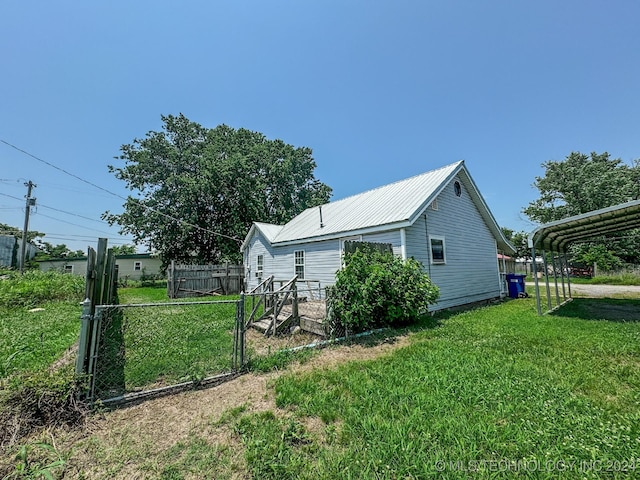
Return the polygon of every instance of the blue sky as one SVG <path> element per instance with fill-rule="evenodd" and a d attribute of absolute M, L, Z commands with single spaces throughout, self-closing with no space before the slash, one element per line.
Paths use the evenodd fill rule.
<path fill-rule="evenodd" d="M 520 211 L 539 194 L 531 185 L 543 173 L 542 162 L 563 159 L 572 151 L 608 153 L 629 163 L 640 156 L 640 34 L 637 27 L 640 5 L 636 0 L 597 1 L 589 0 L 487 1 L 467 0 L 339 0 L 168 1 L 50 2 L 25 0 L 0 4 L 0 96 L 0 174 L 0 223 L 23 227 L 25 180 L 33 180 L 38 205 L 31 217 L 30 228 L 46 233 L 45 241 L 84 250 L 105 235 L 112 244 L 131 243 L 99 219 L 104 210 L 120 213 L 126 189 L 108 170 L 121 146 L 162 127 L 160 115 L 182 114 L 208 128 L 223 124 L 258 131 L 291 144 L 313 148 L 317 177 L 333 188 L 335 200 L 463 159 L 500 226 L 531 232 L 535 226 Z M 24 154 L 6 143 L 26 151 L 51 165 Z M 87 181 L 82 182 L 50 164 Z"/>

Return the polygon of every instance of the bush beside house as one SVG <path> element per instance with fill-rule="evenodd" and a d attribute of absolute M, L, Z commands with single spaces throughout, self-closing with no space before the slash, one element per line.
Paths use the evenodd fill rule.
<path fill-rule="evenodd" d="M 388 252 L 383 252 L 374 248 L 369 248 L 365 245 L 360 247 L 353 253 L 345 253 L 345 267 L 336 273 L 336 283 L 329 291 L 332 319 L 350 332 L 363 331 L 379 327 L 408 325 L 428 311 L 428 306 L 436 302 L 439 296 L 439 289 L 424 272 L 420 263 L 412 258 L 404 260 Z"/>

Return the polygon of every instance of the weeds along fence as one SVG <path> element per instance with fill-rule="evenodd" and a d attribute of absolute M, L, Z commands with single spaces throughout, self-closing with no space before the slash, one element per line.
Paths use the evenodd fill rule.
<path fill-rule="evenodd" d="M 113 257 L 101 239 L 97 253 L 90 250 L 87 271 L 87 298 L 84 302 L 76 372 L 87 377 L 86 399 L 90 401 L 99 401 L 106 405 L 114 405 L 201 386 L 220 383 L 237 375 L 256 357 L 286 349 L 309 345 L 344 336 L 346 332 L 339 330 L 327 322 L 326 289 L 316 282 L 293 279 L 285 282 L 272 281 L 261 290 L 224 299 L 205 301 L 194 299 L 141 304 L 118 304 L 116 295 L 117 271 Z M 260 331 L 254 325 L 262 320 L 271 321 L 273 328 Z M 286 324 L 279 324 L 283 319 L 288 319 Z"/>
<path fill-rule="evenodd" d="M 298 295 L 298 318 L 284 331 L 269 335 L 252 327 L 251 314 L 261 319 L 277 299 L 285 296 L 286 290 L 275 291 L 265 308 L 258 294 L 241 294 L 235 299 L 208 301 L 171 301 L 160 303 L 116 305 L 98 305 L 86 321 L 92 328 L 94 340 L 89 350 L 89 385 L 87 396 L 90 401 L 99 401 L 107 405 L 136 401 L 149 397 L 220 383 L 234 377 L 256 358 L 282 350 L 313 344 L 330 338 L 343 336 L 344 332 L 333 330 L 326 324 L 325 289 L 303 286 L 295 291 Z M 282 305 L 281 314 L 286 317 L 294 310 L 294 304 Z"/>

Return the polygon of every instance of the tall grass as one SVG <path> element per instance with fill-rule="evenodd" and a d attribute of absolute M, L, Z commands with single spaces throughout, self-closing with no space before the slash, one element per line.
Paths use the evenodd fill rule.
<path fill-rule="evenodd" d="M 65 350 L 74 344 L 78 337 L 81 309 L 80 304 L 84 291 L 84 280 L 80 277 L 52 271 L 47 272 L 27 271 L 23 276 L 14 271 L 4 275 L 0 282 L 0 378 L 4 378 L 14 372 L 28 369 L 37 370 L 44 368 L 60 357 Z"/>
<path fill-rule="evenodd" d="M 53 301 L 81 301 L 84 293 L 85 282 L 83 277 L 54 271 L 41 272 L 37 270 L 28 270 L 23 274 L 13 271 L 6 273 L 0 278 L 0 308 L 21 307 L 36 307 L 46 302 Z"/>

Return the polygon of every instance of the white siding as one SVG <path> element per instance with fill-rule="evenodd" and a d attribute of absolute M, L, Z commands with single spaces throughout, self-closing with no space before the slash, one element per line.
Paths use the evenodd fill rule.
<path fill-rule="evenodd" d="M 270 275 L 274 274 L 274 260 L 272 251 L 267 240 L 263 238 L 257 229 L 249 243 L 247 250 L 245 250 L 244 261 L 246 276 L 245 280 L 246 288 L 249 291 L 259 284 L 263 279 Z M 263 276 L 260 278 L 256 277 L 256 264 L 258 255 L 263 255 Z"/>
<path fill-rule="evenodd" d="M 51 270 L 55 270 L 63 272 L 66 266 L 72 266 L 73 268 L 72 273 L 76 275 L 86 275 L 87 267 L 87 258 L 82 258 L 80 259 L 76 259 L 60 260 L 58 259 L 46 261 L 42 261 L 38 262 L 40 270 L 44 272 Z"/>
<path fill-rule="evenodd" d="M 262 254 L 264 259 L 263 279 L 272 274 L 275 280 L 282 281 L 291 279 L 295 275 L 294 262 L 294 251 L 304 250 L 305 266 L 305 280 L 320 282 L 322 286 L 330 285 L 335 283 L 335 274 L 340 267 L 340 240 L 330 240 L 293 245 L 271 247 L 257 232 L 249 243 L 249 247 L 245 254 L 245 267 L 250 266 L 251 270 L 247 279 L 247 289 L 249 290 L 257 285 L 259 281 L 255 276 L 255 268 L 258 255 Z"/>
<path fill-rule="evenodd" d="M 143 275 L 161 275 L 161 266 L 162 260 L 158 257 L 151 257 L 141 258 L 116 258 L 116 264 L 118 267 L 118 275 L 119 279 L 140 280 Z M 136 263 L 139 263 L 141 269 L 137 270 L 135 269 Z"/>
<path fill-rule="evenodd" d="M 414 258 L 423 264 L 425 270 L 440 289 L 440 300 L 431 310 L 436 310 L 499 297 L 500 293 L 496 240 L 462 181 L 462 194 L 458 198 L 454 191 L 454 179 L 447 184 L 438 197 L 438 210 L 427 208 L 405 232 L 405 248 L 407 258 Z M 245 253 L 245 263 L 248 272 L 247 285 L 249 289 L 256 285 L 255 270 L 257 254 L 264 254 L 264 276 L 273 275 L 276 280 L 288 280 L 294 276 L 294 252 L 300 250 L 305 252 L 305 279 L 320 282 L 322 286 L 335 284 L 335 273 L 341 268 L 341 239 L 335 239 L 272 247 L 256 230 Z M 395 255 L 402 255 L 402 237 L 400 229 L 362 235 L 361 241 L 391 243 Z M 445 238 L 446 264 L 429 264 L 428 235 Z"/>
<path fill-rule="evenodd" d="M 319 281 L 323 287 L 335 283 L 335 273 L 340 269 L 340 242 L 337 240 L 328 240 L 320 242 L 314 242 L 303 244 L 278 247 L 274 248 L 274 258 L 276 265 L 274 269 L 274 275 L 277 280 L 287 280 L 293 277 L 294 273 L 294 251 L 303 250 L 305 259 L 305 280 L 314 281 Z"/>
<path fill-rule="evenodd" d="M 462 182 L 462 194 L 458 198 L 454 192 L 453 180 L 438 197 L 438 210 L 427 209 L 406 232 L 407 256 L 412 257 L 421 262 L 433 281 L 440 289 L 440 299 L 432 310 L 436 310 L 501 296 L 496 257 L 497 255 L 496 241 L 471 199 Z M 444 237 L 446 246 L 446 264 L 429 264 L 428 235 Z"/>

